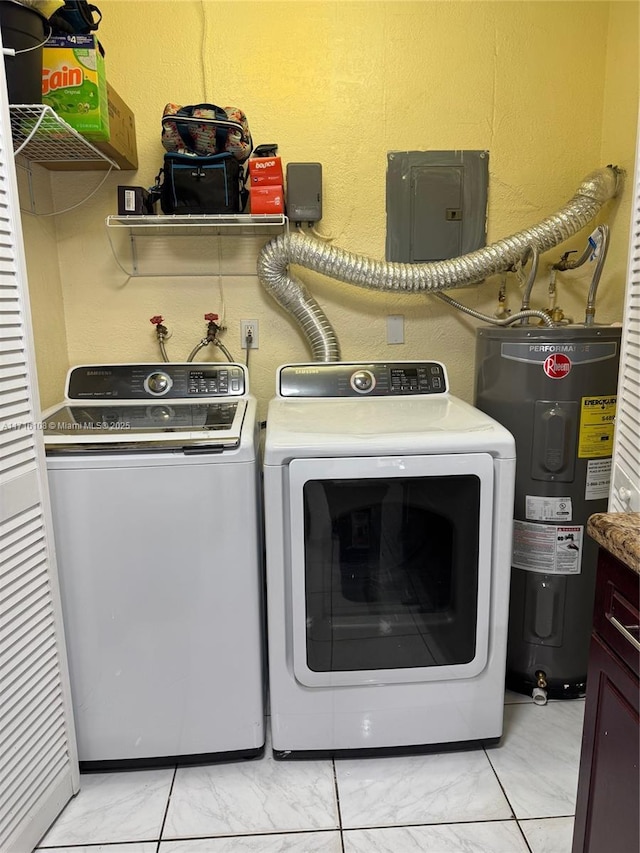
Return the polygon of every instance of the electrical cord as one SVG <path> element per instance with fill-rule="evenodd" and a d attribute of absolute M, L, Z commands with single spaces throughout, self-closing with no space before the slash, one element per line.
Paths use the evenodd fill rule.
<path fill-rule="evenodd" d="M 207 65 L 206 61 L 209 55 L 208 42 L 208 21 L 205 0 L 201 0 L 202 23 L 201 50 L 202 85 L 203 87 L 204 101 L 208 103 L 207 82 L 208 75 L 206 74 Z"/>
<path fill-rule="evenodd" d="M 33 46 L 18 50 L 10 48 L 3 48 L 3 54 L 10 56 L 15 56 L 40 49 L 47 43 L 52 34 L 52 28 L 48 21 L 45 21 L 45 25 L 47 29 L 47 33 L 43 41 Z"/>
<path fill-rule="evenodd" d="M 49 213 L 36 213 L 21 207 L 20 210 L 24 213 L 33 216 L 42 218 L 60 215 L 71 211 L 81 206 L 91 199 L 103 186 L 113 170 L 113 165 L 111 165 L 105 176 L 95 188 L 92 192 L 79 202 L 67 208 Z"/>
<path fill-rule="evenodd" d="M 225 328 L 226 310 L 226 306 L 225 302 L 223 285 L 222 276 L 218 274 L 217 278 L 220 304 L 220 315 L 219 324 L 221 328 Z M 219 266 L 221 266 L 221 262 L 219 262 Z"/>
<path fill-rule="evenodd" d="M 309 223 L 309 228 L 312 234 L 317 238 L 324 241 L 329 242 L 333 241 L 335 239 L 334 235 L 326 235 L 316 230 L 312 223 Z"/>
<path fill-rule="evenodd" d="M 312 222 L 307 223 L 309 230 L 316 238 L 326 242 L 331 242 L 336 238 L 332 235 L 326 235 L 316 230 Z M 296 229 L 300 234 L 305 235 L 305 232 L 301 222 L 295 221 Z"/>
<path fill-rule="evenodd" d="M 251 346 L 253 339 L 253 335 L 251 329 L 247 329 L 245 337 L 246 350 L 245 365 L 248 369 L 249 363 Z"/>

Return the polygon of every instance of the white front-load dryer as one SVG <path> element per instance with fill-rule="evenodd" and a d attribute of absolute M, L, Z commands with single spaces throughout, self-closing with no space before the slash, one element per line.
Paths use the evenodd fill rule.
<path fill-rule="evenodd" d="M 288 364 L 278 370 L 277 395 L 269 404 L 264 460 L 269 676 L 273 749 L 278 758 L 311 754 L 365 754 L 372 750 L 403 751 L 496 740 L 502 733 L 515 457 L 514 438 L 499 423 L 448 393 L 446 370 L 440 362 Z"/>

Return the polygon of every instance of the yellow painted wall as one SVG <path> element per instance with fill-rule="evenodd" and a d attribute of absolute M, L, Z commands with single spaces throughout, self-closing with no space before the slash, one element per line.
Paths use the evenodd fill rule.
<path fill-rule="evenodd" d="M 25 211 L 21 217 L 24 238 L 32 322 L 41 407 L 45 409 L 60 400 L 68 367 L 67 342 L 63 296 L 59 268 L 55 217 L 33 215 Z M 21 209 L 29 212 L 34 208 L 42 212 L 51 212 L 53 203 L 48 173 L 40 167 L 33 167 L 30 176 L 24 168 L 18 168 L 17 175 Z"/>
<path fill-rule="evenodd" d="M 612 282 L 626 281 L 627 272 L 631 208 L 633 189 L 634 163 L 634 149 L 639 117 L 633 106 L 639 104 L 638 86 L 640 79 L 639 50 L 640 28 L 640 2 L 611 2 L 607 40 L 601 147 L 601 163 L 619 162 L 627 171 L 627 191 L 623 194 L 620 204 L 613 207 L 607 220 L 611 227 L 611 244 L 603 278 L 603 285 L 599 292 L 599 305 L 603 316 L 619 319 L 622 310 L 619 306 L 619 287 L 611 286 Z"/>
<path fill-rule="evenodd" d="M 136 112 L 140 171 L 114 174 L 88 204 L 56 219 L 69 362 L 155 360 L 158 356 L 149 316 L 161 312 L 174 333 L 168 347 L 174 359 L 183 359 L 204 332 L 203 313 L 221 310 L 220 286 L 224 296 L 228 329 L 224 342 L 239 360 L 239 319 L 258 318 L 260 325 L 260 350 L 252 352 L 251 379 L 263 411 L 273 391 L 275 368 L 285 361 L 309 359 L 309 351 L 297 327 L 250 276 L 186 278 L 175 274 L 177 264 L 167 262 L 168 278 L 127 278 L 112 259 L 103 218 L 115 212 L 117 183 L 150 185 L 161 164 L 160 119 L 164 104 L 209 101 L 240 106 L 248 116 L 255 144 L 276 141 L 284 161 L 322 161 L 325 216 L 319 227 L 344 248 L 384 258 L 386 157 L 389 150 L 434 149 L 489 149 L 490 157 L 489 241 L 500 239 L 553 213 L 569 199 L 586 174 L 610 162 L 632 171 L 638 99 L 638 4 L 634 2 L 319 2 L 260 0 L 100 1 L 104 21 L 100 28 L 110 82 Z M 345 359 L 434 358 L 447 362 L 454 394 L 472 400 L 475 323 L 431 297 L 374 294 L 302 270 L 301 275 L 333 323 Z M 612 246 L 601 284 L 599 322 L 620 320 L 628 240 L 629 192 L 600 218 L 613 224 Z M 51 179 L 57 205 L 64 206 L 94 188 L 101 175 L 53 174 Z M 580 318 L 589 272 L 564 275 L 559 302 L 568 313 Z M 467 304 L 493 312 L 499 282 L 496 278 L 456 294 Z M 405 345 L 386 345 L 385 316 L 405 314 Z M 542 259 L 534 304 L 546 301 L 546 265 L 560 257 L 557 249 Z M 510 276 L 510 308 L 517 310 L 520 294 Z M 561 249 L 583 247 L 590 228 Z"/>

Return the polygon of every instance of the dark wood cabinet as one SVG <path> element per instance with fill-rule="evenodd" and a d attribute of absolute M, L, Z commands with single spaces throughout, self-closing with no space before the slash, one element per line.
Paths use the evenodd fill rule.
<path fill-rule="evenodd" d="M 580 765 L 572 853 L 637 853 L 640 849 L 640 761 L 639 686 L 638 603 L 639 575 L 602 548 L 599 554 L 593 629 L 589 655 L 584 726 Z"/>

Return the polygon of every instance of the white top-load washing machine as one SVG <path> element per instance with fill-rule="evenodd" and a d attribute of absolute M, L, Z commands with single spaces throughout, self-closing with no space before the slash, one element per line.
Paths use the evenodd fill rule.
<path fill-rule="evenodd" d="M 277 396 L 269 405 L 264 460 L 269 676 L 273 748 L 277 757 L 324 753 L 336 755 L 387 749 L 397 751 L 498 739 L 502 733 L 515 457 L 513 436 L 493 419 L 449 394 L 445 366 L 434 361 L 375 363 L 315 363 L 280 367 L 277 377 Z"/>
<path fill-rule="evenodd" d="M 237 363 L 83 365 L 68 372 L 65 404 L 46 413 L 44 433 L 79 757 L 84 770 L 258 756 L 264 749 L 262 551 L 256 401 L 248 392 L 247 369 Z"/>

